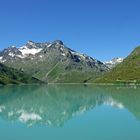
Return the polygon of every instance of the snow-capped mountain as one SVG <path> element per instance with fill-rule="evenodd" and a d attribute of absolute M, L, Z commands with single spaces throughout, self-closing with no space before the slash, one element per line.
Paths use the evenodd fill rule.
<path fill-rule="evenodd" d="M 30 40 L 27 44 L 19 48 L 17 48 L 14 46 L 12 46 L 3 50 L 0 54 L 0 61 L 3 62 L 7 61 L 7 59 L 14 59 L 18 58 L 16 59 L 20 58 L 22 59 L 30 56 L 31 55 L 35 55 L 35 54 L 40 52 L 42 50 L 43 46 L 40 45 L 42 44 L 37 44 L 31 41 Z"/>
<path fill-rule="evenodd" d="M 108 67 L 101 62 L 91 57 L 84 54 L 79 53 L 65 46 L 62 41 L 58 40 L 57 40 L 53 42 L 37 43 L 33 42 L 34 41 L 29 41 L 24 45 L 19 48 L 17 48 L 14 46 L 7 48 L 0 52 L 0 62 L 3 63 L 8 66 L 11 67 L 21 70 L 32 75 L 41 80 L 47 80 L 55 82 L 60 81 L 64 82 L 62 81 L 68 82 L 69 80 L 71 81 L 75 81 L 76 83 L 75 79 L 77 76 L 77 82 L 82 79 L 82 81 L 87 81 L 91 76 L 96 77 L 102 73 L 108 71 Z M 75 75 L 73 78 L 71 76 Z M 69 79 L 72 78 L 71 80 Z M 59 80 L 62 79 L 64 80 Z"/>
<path fill-rule="evenodd" d="M 26 45 L 19 48 L 19 50 L 22 54 L 23 57 L 27 57 L 29 55 L 35 55 L 35 54 L 40 52 L 42 49 L 42 47 L 37 47 L 35 43 L 31 41 L 29 41 Z"/>
<path fill-rule="evenodd" d="M 111 69 L 114 68 L 114 67 L 122 62 L 123 62 L 124 59 L 122 58 L 115 58 L 110 61 L 108 61 L 104 62 L 105 65 Z"/>

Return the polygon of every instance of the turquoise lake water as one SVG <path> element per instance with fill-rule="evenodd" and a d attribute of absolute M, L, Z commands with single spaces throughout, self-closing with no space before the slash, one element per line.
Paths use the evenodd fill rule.
<path fill-rule="evenodd" d="M 35 85 L 29 86 L 8 86 L 0 87 L 0 140 L 140 140 L 140 87 L 134 86 L 104 86 L 82 85 L 51 85 L 43 86 Z"/>

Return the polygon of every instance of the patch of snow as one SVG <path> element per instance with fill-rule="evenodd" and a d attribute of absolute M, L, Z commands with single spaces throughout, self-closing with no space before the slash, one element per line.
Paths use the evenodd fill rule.
<path fill-rule="evenodd" d="M 111 69 L 113 68 L 118 64 L 122 63 L 124 59 L 122 58 L 115 58 L 110 61 L 108 61 L 104 62 L 105 65 Z"/>
<path fill-rule="evenodd" d="M 69 51 L 73 54 L 75 54 L 77 53 L 73 51 Z"/>
<path fill-rule="evenodd" d="M 53 44 L 50 44 L 46 47 L 50 48 L 52 45 Z"/>
<path fill-rule="evenodd" d="M 3 63 L 7 61 L 5 60 L 0 61 L 3 62 Z"/>
<path fill-rule="evenodd" d="M 25 56 L 21 55 L 15 55 L 20 58 L 25 58 Z"/>
<path fill-rule="evenodd" d="M 10 52 L 8 55 L 12 57 L 14 57 L 16 55 Z"/>
<path fill-rule="evenodd" d="M 35 44 L 31 41 L 28 41 L 28 44 L 32 46 L 33 45 Z"/>
<path fill-rule="evenodd" d="M 71 53 L 78 56 L 83 59 L 85 59 L 85 55 L 83 54 L 81 54 L 77 52 L 71 51 Z"/>
<path fill-rule="evenodd" d="M 37 53 L 38 53 L 43 49 L 41 48 L 31 48 L 31 49 L 26 46 L 22 46 L 24 47 L 19 48 L 19 50 L 23 55 L 24 56 L 31 54 L 34 55 Z"/>
<path fill-rule="evenodd" d="M 3 63 L 6 61 L 6 59 L 5 61 L 1 55 L 0 60 L 0 62 Z"/>
<path fill-rule="evenodd" d="M 125 59 L 122 58 L 118 58 L 118 62 L 121 62 Z"/>
<path fill-rule="evenodd" d="M 61 53 L 62 56 L 66 56 L 66 54 L 65 53 Z"/>
<path fill-rule="evenodd" d="M 115 58 L 110 61 L 107 61 L 103 63 L 105 64 L 112 64 L 113 65 L 114 64 L 123 62 L 124 59 L 122 58 Z"/>
<path fill-rule="evenodd" d="M 59 49 L 62 51 L 65 49 L 61 48 Z"/>

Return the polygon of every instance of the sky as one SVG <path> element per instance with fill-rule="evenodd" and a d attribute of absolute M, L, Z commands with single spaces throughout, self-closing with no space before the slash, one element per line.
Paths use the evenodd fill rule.
<path fill-rule="evenodd" d="M 110 60 L 115 57 L 126 57 L 136 46 L 140 45 L 140 0 L 0 0 L 0 48 L 1 50 L 12 45 L 19 47 L 25 44 L 29 40 L 37 42 L 50 42 L 56 40 L 61 40 L 70 48 L 82 53 L 84 53 L 102 61 Z"/>

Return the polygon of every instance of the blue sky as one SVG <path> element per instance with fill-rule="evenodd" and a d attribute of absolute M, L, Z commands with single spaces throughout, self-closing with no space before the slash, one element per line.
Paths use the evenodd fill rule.
<path fill-rule="evenodd" d="M 56 39 L 60 39 L 69 47 L 75 50 L 89 55 L 102 61 L 109 60 L 115 57 L 124 57 L 128 55 L 137 45 L 140 45 L 140 0 L 0 0 L 0 49 L 5 48 L 11 45 L 15 45 L 18 47 L 24 44 L 29 40 L 40 42 L 52 41 Z"/>

